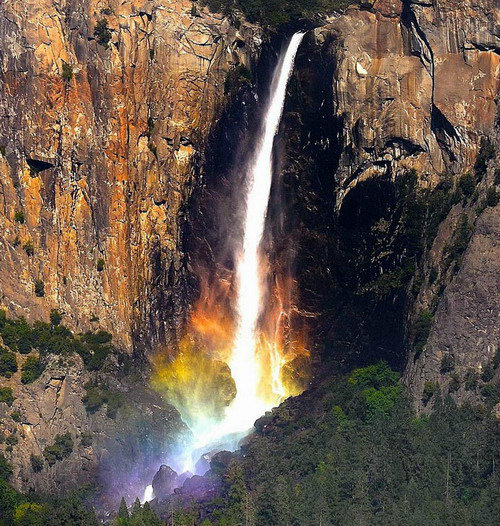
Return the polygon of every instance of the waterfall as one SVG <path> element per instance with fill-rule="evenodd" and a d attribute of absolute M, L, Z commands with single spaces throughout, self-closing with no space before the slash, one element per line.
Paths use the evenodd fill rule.
<path fill-rule="evenodd" d="M 181 473 L 188 472 L 203 474 L 206 467 L 196 465 L 201 456 L 224 450 L 234 451 L 243 437 L 249 432 L 257 419 L 282 401 L 290 393 L 282 383 L 281 374 L 282 367 L 286 362 L 275 334 L 271 335 L 270 341 L 263 341 L 259 318 L 268 316 L 279 324 L 280 313 L 265 308 L 264 302 L 270 292 L 267 288 L 268 280 L 264 270 L 269 267 L 261 248 L 273 176 L 273 146 L 282 116 L 288 81 L 293 69 L 295 57 L 304 34 L 297 33 L 292 36 L 285 50 L 280 56 L 271 80 L 268 100 L 263 112 L 262 124 L 255 140 L 253 149 L 243 167 L 244 182 L 242 196 L 242 239 L 235 255 L 236 268 L 235 279 L 236 296 L 233 305 L 234 332 L 231 338 L 220 343 L 231 348 L 227 363 L 236 386 L 236 394 L 221 420 L 217 421 L 209 417 L 191 420 L 193 439 L 183 443 L 168 461 Z M 154 498 L 152 485 L 144 490 L 143 503 Z M 175 377 L 170 368 L 166 367 L 167 378 Z M 199 407 L 199 414 L 203 415 L 203 407 Z M 261 359 L 265 353 L 269 360 Z"/>
<path fill-rule="evenodd" d="M 265 280 L 261 273 L 260 252 L 273 175 L 273 162 L 272 153 L 274 140 L 282 115 L 288 80 L 292 71 L 296 54 L 304 33 L 296 33 L 292 37 L 284 54 L 275 70 L 271 85 L 271 96 L 264 115 L 262 130 L 256 142 L 254 153 L 248 164 L 246 176 L 246 191 L 243 246 L 237 262 L 237 329 L 229 366 L 237 388 L 237 395 L 228 410 L 228 417 L 234 426 L 233 430 L 242 431 L 249 428 L 257 418 L 270 408 L 259 398 L 258 388 L 260 381 L 259 363 L 256 359 L 256 331 L 257 323 L 263 307 Z"/>
<path fill-rule="evenodd" d="M 149 502 L 154 499 L 154 494 L 153 487 L 152 485 L 148 485 L 145 489 L 143 497 L 141 503 L 143 504 L 147 502 Z"/>
<path fill-rule="evenodd" d="M 253 426 L 254 421 L 282 400 L 282 392 L 276 394 L 275 399 L 270 403 L 259 392 L 263 372 L 257 356 L 257 324 L 263 309 L 263 301 L 266 291 L 261 262 L 261 246 L 273 175 L 273 145 L 282 115 L 288 81 L 292 71 L 296 54 L 304 34 L 296 32 L 291 39 L 274 72 L 271 84 L 269 100 L 264 112 L 263 121 L 253 152 L 246 165 L 244 191 L 243 238 L 241 248 L 236 258 L 236 280 L 237 287 L 236 312 L 236 330 L 230 358 L 228 364 L 237 389 L 235 398 L 227 409 L 223 420 L 198 439 L 198 446 L 209 444 L 226 435 L 232 434 L 232 445 L 236 447 L 235 437 L 242 436 Z"/>

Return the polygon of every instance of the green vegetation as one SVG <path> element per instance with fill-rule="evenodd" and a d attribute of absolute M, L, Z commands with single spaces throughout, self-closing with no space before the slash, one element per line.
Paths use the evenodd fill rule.
<path fill-rule="evenodd" d="M 5 403 L 9 406 L 12 406 L 13 402 L 14 402 L 15 398 L 10 387 L 0 387 L 0 403 Z"/>
<path fill-rule="evenodd" d="M 14 216 L 14 220 L 19 223 L 22 224 L 25 222 L 25 215 L 23 211 L 17 210 L 19 211 L 16 211 Z"/>
<path fill-rule="evenodd" d="M 118 392 L 109 389 L 105 387 L 89 383 L 85 385 L 86 393 L 82 400 L 88 413 L 93 413 L 100 409 L 103 405 L 107 405 L 107 416 L 112 419 L 116 418 L 117 413 L 119 409 L 123 404 L 123 396 Z"/>
<path fill-rule="evenodd" d="M 449 353 L 444 355 L 441 361 L 440 370 L 441 373 L 444 374 L 451 372 L 453 370 L 455 363 L 454 357 Z"/>
<path fill-rule="evenodd" d="M 22 367 L 21 381 L 23 384 L 27 384 L 31 383 L 40 377 L 44 370 L 44 366 L 42 362 L 39 357 L 35 356 L 28 356 L 25 362 Z"/>
<path fill-rule="evenodd" d="M 34 255 L 34 246 L 32 242 L 30 240 L 23 245 L 23 248 L 28 256 L 30 257 Z"/>
<path fill-rule="evenodd" d="M 423 310 L 419 315 L 415 325 L 414 332 L 413 349 L 415 353 L 415 357 L 420 356 L 427 342 L 428 337 L 432 326 L 434 315 L 431 311 L 427 310 Z"/>
<path fill-rule="evenodd" d="M 18 423 L 21 422 L 22 416 L 21 418 L 21 413 L 18 411 L 13 411 L 10 416 L 14 421 Z"/>
<path fill-rule="evenodd" d="M 97 23 L 94 29 L 94 36 L 97 42 L 101 45 L 106 49 L 108 49 L 110 40 L 111 42 L 112 34 L 110 28 L 108 27 L 108 23 L 106 19 L 100 19 Z"/>
<path fill-rule="evenodd" d="M 391 260 L 382 265 L 384 272 L 361 287 L 359 292 L 363 294 L 369 293 L 379 300 L 397 293 L 407 286 L 413 278 L 413 290 L 416 294 L 423 283 L 423 269 L 419 267 L 424 253 L 429 250 L 437 234 L 439 226 L 449 213 L 453 205 L 452 183 L 450 179 L 445 179 L 436 189 L 428 190 L 419 187 L 416 170 L 409 170 L 397 177 L 395 185 L 395 203 L 392 215 L 395 219 L 390 220 L 383 217 L 372 226 L 369 234 L 373 238 L 369 241 L 363 235 L 363 245 L 368 242 L 376 248 L 373 257 L 379 257 L 380 247 L 390 244 L 394 252 L 402 255 L 395 261 Z M 429 274 L 429 282 L 434 281 L 439 273 L 435 270 Z M 370 262 L 369 273 L 374 266 Z"/>
<path fill-rule="evenodd" d="M 124 499 L 122 499 L 116 519 L 113 522 L 113 526 L 164 526 L 165 522 L 159 518 L 151 508 L 148 502 L 143 505 L 142 506 L 138 498 L 131 507 L 130 514 Z M 174 523 L 179 526 L 183 526 L 184 523 L 178 521 Z"/>
<path fill-rule="evenodd" d="M 474 169 L 476 177 L 480 180 L 483 178 L 486 173 L 487 169 L 487 165 L 490 160 L 494 158 L 495 152 L 495 148 L 493 144 L 487 139 L 483 138 L 481 142 L 480 150 L 478 155 L 476 159 Z"/>
<path fill-rule="evenodd" d="M 445 251 L 446 255 L 445 259 L 445 263 L 448 267 L 453 262 L 455 262 L 455 270 L 459 269 L 461 265 L 463 255 L 468 245 L 473 232 L 473 226 L 470 222 L 467 214 L 463 213 L 460 217 L 457 227 L 452 237 L 451 244 L 446 247 Z"/>
<path fill-rule="evenodd" d="M 0 481 L 4 481 L 9 479 L 12 474 L 12 470 L 6 459 L 5 459 L 4 455 L 0 453 Z"/>
<path fill-rule="evenodd" d="M 58 326 L 61 324 L 62 318 L 62 314 L 56 309 L 51 309 L 50 314 L 50 323 L 54 326 Z"/>
<path fill-rule="evenodd" d="M 10 378 L 17 370 L 17 362 L 15 354 L 11 352 L 6 348 L 0 346 L 0 376 L 5 376 L 3 377 Z"/>
<path fill-rule="evenodd" d="M 38 279 L 37 279 L 34 284 L 34 291 L 36 296 L 39 297 L 44 297 L 45 293 L 44 287 L 44 283 L 42 280 Z"/>
<path fill-rule="evenodd" d="M 9 474 L 2 478 L 0 473 L 0 526 L 98 526 L 99 524 L 92 509 L 84 505 L 84 495 L 74 494 L 62 499 L 48 499 L 42 501 L 32 496 L 28 497 L 19 493 L 8 484 Z"/>
<path fill-rule="evenodd" d="M 73 449 L 73 440 L 69 432 L 62 435 L 60 434 L 56 435 L 53 445 L 45 447 L 43 454 L 49 465 L 50 466 L 54 465 L 57 461 L 60 461 L 67 457 L 72 453 Z"/>
<path fill-rule="evenodd" d="M 229 70 L 226 76 L 224 87 L 224 93 L 228 94 L 240 88 L 244 85 L 250 86 L 253 82 L 253 76 L 250 70 L 241 64 Z"/>
<path fill-rule="evenodd" d="M 8 446 L 13 446 L 18 444 L 19 440 L 15 433 L 11 433 L 6 439 L 5 441 Z"/>
<path fill-rule="evenodd" d="M 20 494 L 9 485 L 9 480 L 12 475 L 12 470 L 4 456 L 0 453 L 0 526 L 98 526 L 99 524 L 92 509 L 84 504 L 87 499 L 88 490 L 84 488 L 64 498 L 49 498 L 41 499 L 31 494 L 27 496 Z M 31 460 L 33 471 L 38 473 L 43 467 L 43 460 L 39 457 L 32 455 Z"/>
<path fill-rule="evenodd" d="M 424 385 L 422 397 L 422 400 L 425 406 L 426 405 L 434 395 L 439 392 L 439 386 L 435 382 L 427 381 Z"/>
<path fill-rule="evenodd" d="M 465 197 L 469 197 L 473 195 L 476 186 L 474 178 L 472 174 L 465 174 L 460 177 L 458 184 L 462 192 Z"/>
<path fill-rule="evenodd" d="M 71 65 L 65 62 L 63 62 L 62 67 L 62 77 L 64 81 L 69 82 L 72 80 L 73 76 L 73 69 Z"/>
<path fill-rule="evenodd" d="M 36 379 L 43 371 L 43 359 L 47 354 L 67 355 L 78 353 L 82 358 L 88 370 L 95 371 L 102 368 L 107 357 L 114 349 L 111 342 L 112 338 L 111 334 L 102 330 L 75 335 L 61 323 L 62 315 L 56 310 L 51 311 L 51 323 L 36 322 L 31 326 L 24 318 L 12 319 L 7 318 L 5 311 L 0 310 L 0 334 L 5 345 L 12 351 L 28 354 L 35 349 L 41 354 L 39 358 L 29 357 L 23 367 L 24 383 L 28 383 Z"/>
<path fill-rule="evenodd" d="M 333 11 L 343 9 L 353 2 L 352 1 L 342 0 L 204 0 L 205 5 L 207 5 L 211 11 L 218 12 L 222 12 L 229 16 L 235 10 L 241 11 L 251 22 L 258 22 L 264 25 L 274 27 L 287 23 L 291 21 L 309 17 L 315 17 L 319 14 L 331 14 Z"/>
<path fill-rule="evenodd" d="M 478 385 L 479 375 L 477 371 L 473 369 L 469 369 L 466 374 L 465 377 L 465 389 L 469 391 L 474 391 L 477 389 Z"/>
<path fill-rule="evenodd" d="M 83 447 L 87 447 L 91 446 L 93 442 L 93 438 L 91 433 L 87 432 L 83 432 L 80 438 L 80 445 Z"/>
<path fill-rule="evenodd" d="M 38 472 L 42 471 L 44 463 L 44 461 L 42 457 L 32 454 L 31 453 L 30 459 L 31 465 L 34 472 Z"/>
<path fill-rule="evenodd" d="M 287 402 L 277 409 L 244 448 L 244 456 L 237 456 L 221 474 L 222 493 L 210 502 L 188 504 L 184 511 L 174 499 L 164 516 L 173 516 L 177 525 L 226 526 L 248 523 L 258 526 L 318 526 L 386 525 L 405 526 L 490 526 L 493 517 L 500 516 L 499 484 L 500 438 L 498 421 L 483 409 L 470 406 L 459 408 L 449 399 L 434 398 L 434 413 L 428 416 L 416 416 L 402 391 L 390 398 L 390 404 L 374 414 L 370 410 L 371 399 L 363 394 L 366 389 L 379 390 L 396 385 L 397 377 L 384 363 L 354 371 L 347 379 L 337 378 L 323 385 L 315 392 Z"/>
<path fill-rule="evenodd" d="M 495 207 L 498 203 L 500 200 L 500 193 L 498 193 L 495 187 L 491 187 L 487 189 L 486 198 L 486 202 L 487 206 L 491 207 Z"/>
<path fill-rule="evenodd" d="M 98 272 L 102 272 L 104 269 L 105 265 L 105 261 L 103 258 L 99 258 L 96 265 L 96 268 Z"/>

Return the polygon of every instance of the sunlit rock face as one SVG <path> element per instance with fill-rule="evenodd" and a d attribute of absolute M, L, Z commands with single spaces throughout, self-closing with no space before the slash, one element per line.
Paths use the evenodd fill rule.
<path fill-rule="evenodd" d="M 317 41 L 337 65 L 333 78 L 334 114 L 342 120 L 343 153 L 336 177 L 341 186 L 337 194 L 337 206 L 340 207 L 345 194 L 361 180 L 394 172 L 403 168 L 413 168 L 418 171 L 424 185 L 436 185 L 442 173 L 460 174 L 471 168 L 478 150 L 481 136 L 490 132 L 494 122 L 496 109 L 494 100 L 497 95 L 500 39 L 496 29 L 499 15 L 493 0 L 459 2 L 452 0 L 441 2 L 436 6 L 431 3 L 393 0 L 378 0 L 365 3 L 366 9 L 351 8 L 343 15 L 315 31 Z"/>
<path fill-rule="evenodd" d="M 122 2 L 31 1 L 27 2 L 4 2 L 0 8 L 0 83 L 0 105 L 3 117 L 0 124 L 0 258 L 3 266 L 0 275 L 1 303 L 14 314 L 36 319 L 44 318 L 51 306 L 66 312 L 66 322 L 78 329 L 87 329 L 94 324 L 111 330 L 124 345 L 130 346 L 134 336 L 143 343 L 162 341 L 184 306 L 177 292 L 182 287 L 183 257 L 180 248 L 180 230 L 183 223 L 183 209 L 204 151 L 203 144 L 223 106 L 225 77 L 229 68 L 252 60 L 260 43 L 259 30 L 245 23 L 235 28 L 221 15 L 213 15 L 200 8 L 193 14 L 190 0 L 168 1 L 131 0 Z M 44 282 L 44 297 L 35 296 L 34 283 L 38 279 Z M 16 212 L 23 212 L 23 222 L 14 220 Z"/>

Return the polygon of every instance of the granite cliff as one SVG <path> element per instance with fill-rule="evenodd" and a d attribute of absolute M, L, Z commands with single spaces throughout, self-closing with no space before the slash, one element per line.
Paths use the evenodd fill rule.
<path fill-rule="evenodd" d="M 259 29 L 243 24 L 237 31 L 224 16 L 201 11 L 193 14 L 191 1 L 63 2 L 49 0 L 42 2 L 5 2 L 0 11 L 2 107 L 1 204 L 1 303 L 13 313 L 35 319 L 46 317 L 51 307 L 59 308 L 76 329 L 87 329 L 95 324 L 114 331 L 121 343 L 131 349 L 132 340 L 164 341 L 182 308 L 183 300 L 175 296 L 185 264 L 178 245 L 186 205 L 203 152 L 203 145 L 222 108 L 226 72 L 240 63 L 247 64 L 257 56 Z M 35 281 L 42 281 L 44 290 L 35 294 Z"/>

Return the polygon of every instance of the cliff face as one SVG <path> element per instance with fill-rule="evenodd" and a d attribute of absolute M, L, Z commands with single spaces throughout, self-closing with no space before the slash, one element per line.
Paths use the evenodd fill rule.
<path fill-rule="evenodd" d="M 423 408 L 431 393 L 452 391 L 460 400 L 478 398 L 482 382 L 466 382 L 466 378 L 481 376 L 492 360 L 500 340 L 499 328 L 500 292 L 498 288 L 499 254 L 498 224 L 500 212 L 494 192 L 498 192 L 498 134 L 496 127 L 500 64 L 499 12 L 493 1 L 468 2 L 440 1 L 435 3 L 388 0 L 363 3 L 363 8 L 353 8 L 315 31 L 308 50 L 321 56 L 322 63 L 333 64 L 331 86 L 323 89 L 323 98 L 335 127 L 318 138 L 316 152 L 334 147 L 329 156 L 338 156 L 338 169 L 327 169 L 322 184 L 331 186 L 333 202 L 319 205 L 335 207 L 339 221 L 330 221 L 330 231 L 340 240 L 330 244 L 331 276 L 340 267 L 340 279 L 349 279 L 351 266 L 360 270 L 347 288 L 358 288 L 344 323 L 339 323 L 332 340 L 342 340 L 341 345 L 362 348 L 374 358 L 378 354 L 391 359 L 409 356 L 404 377 L 418 407 Z M 410 229 L 417 231 L 420 223 L 427 248 L 412 255 L 410 245 L 397 242 L 411 231 L 403 219 L 410 209 L 398 195 L 403 175 L 413 170 L 418 184 L 413 197 L 426 195 L 418 205 L 425 211 Z M 449 189 L 460 189 L 439 219 L 440 225 L 432 234 L 428 221 L 439 203 L 435 191 L 444 196 Z M 333 309 L 344 310 L 350 301 L 348 293 L 334 301 Z M 410 268 L 417 269 L 407 286 L 400 278 Z M 462 244 L 458 263 L 449 263 L 460 240 Z M 356 317 L 353 331 L 346 336 L 344 326 Z M 470 173 L 470 191 L 461 178 Z M 298 72 L 307 88 L 308 74 Z M 376 319 L 376 327 L 368 328 L 371 319 Z M 368 290 L 380 295 L 374 301 Z M 361 275 L 368 268 L 369 280 Z M 461 226 L 466 232 L 459 241 Z M 407 288 L 403 294 L 399 281 Z"/>
<path fill-rule="evenodd" d="M 245 24 L 237 31 L 224 17 L 193 9 L 190 0 L 166 2 L 143 0 L 101 2 L 92 0 L 83 2 L 45 0 L 28 2 L 4 2 L 0 8 L 1 111 L 0 214 L 1 304 L 14 314 L 34 319 L 45 318 L 49 309 L 56 307 L 66 314 L 66 321 L 78 330 L 87 329 L 94 323 L 115 333 L 123 345 L 130 347 L 133 334 L 144 343 L 162 341 L 182 308 L 182 300 L 172 300 L 182 285 L 183 260 L 179 244 L 184 209 L 203 150 L 204 141 L 221 110 L 226 72 L 239 62 L 248 63 L 260 41 L 257 29 Z"/>
<path fill-rule="evenodd" d="M 342 189 L 338 193 L 338 207 L 347 192 L 363 179 L 393 173 L 404 168 L 416 168 L 422 185 L 433 185 L 445 174 L 462 174 L 472 168 L 483 135 L 490 133 L 495 119 L 499 61 L 498 11 L 493 1 L 465 2 L 444 1 L 436 4 L 394 0 L 378 0 L 366 4 L 366 10 L 353 9 L 315 32 L 319 42 L 325 42 L 337 66 L 333 86 L 335 115 L 342 119 L 342 138 L 344 146 L 340 169 L 336 176 Z"/>
<path fill-rule="evenodd" d="M 0 404 L 0 416 L 2 423 L 2 449 L 13 468 L 12 482 L 20 491 L 59 495 L 84 485 L 100 482 L 102 490 L 103 502 L 117 502 L 123 494 L 130 500 L 141 497 L 145 487 L 149 484 L 161 460 L 167 458 L 180 437 L 189 432 L 175 409 L 168 405 L 139 378 L 125 376 L 115 357 L 110 358 L 100 372 L 87 371 L 79 356 L 75 354 L 70 356 L 49 356 L 44 373 L 35 382 L 24 385 L 20 382 L 20 371 L 7 380 L 2 379 L 2 384 L 11 387 L 15 398 L 11 406 Z M 103 406 L 102 393 L 107 397 Z M 22 362 L 18 354 L 19 367 Z"/>
<path fill-rule="evenodd" d="M 223 107 L 227 71 L 255 59 L 260 42 L 258 27 L 243 23 L 236 30 L 225 17 L 196 9 L 190 0 L 160 1 L 139 0 L 123 1 L 4 1 L 0 7 L 0 229 L 0 307 L 8 310 L 10 317 L 23 316 L 32 321 L 47 319 L 51 307 L 64 313 L 64 323 L 76 331 L 103 328 L 113 333 L 115 344 L 130 352 L 134 342 L 146 348 L 165 341 L 179 322 L 187 298 L 182 293 L 185 263 L 180 244 L 185 205 L 204 155 L 204 144 Z M 19 372 L 1 384 L 13 388 L 14 405 L 1 404 L 2 429 L 19 440 L 13 447 L 1 446 L 14 468 L 13 483 L 23 491 L 33 490 L 44 492 L 67 489 L 92 480 L 101 465 L 101 477 L 120 493 L 135 498 L 138 491 L 150 482 L 156 468 L 184 427 L 178 414 L 148 389 L 145 377 L 120 379 L 121 369 L 111 356 L 102 372 L 90 374 L 77 354 L 64 360 L 48 355 L 45 373 L 31 385 L 21 385 Z M 88 384 L 104 386 L 125 402 L 111 419 L 105 407 L 86 410 L 83 402 Z M 56 435 L 69 432 L 74 445 L 68 457 L 34 470 L 31 454 L 43 459 L 44 448 L 52 446 Z M 17 352 L 19 370 L 26 359 Z M 145 364 L 135 363 L 135 373 Z"/>

